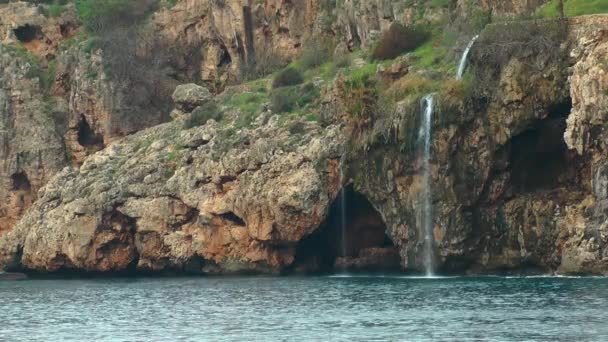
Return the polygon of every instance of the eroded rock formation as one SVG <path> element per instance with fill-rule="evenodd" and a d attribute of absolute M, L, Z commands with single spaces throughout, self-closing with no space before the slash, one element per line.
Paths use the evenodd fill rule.
<path fill-rule="evenodd" d="M 255 273 L 307 272 L 327 269 L 416 271 L 422 269 L 422 238 L 420 217 L 421 163 L 416 148 L 397 140 L 376 141 L 346 158 L 344 154 L 357 144 L 344 127 L 345 112 L 330 86 L 325 93 L 321 123 L 300 120 L 294 131 L 278 116 L 266 111 L 266 103 L 250 128 L 237 124 L 238 111 L 228 108 L 222 123 L 211 120 L 203 126 L 186 129 L 184 124 L 191 112 L 211 98 L 211 92 L 193 84 L 179 87 L 175 95 L 175 121 L 168 123 L 169 111 L 154 110 L 144 116 L 130 115 L 135 107 L 127 86 L 113 81 L 105 71 L 103 50 L 84 51 L 82 44 L 60 47 L 76 28 L 70 9 L 58 18 L 46 18 L 33 6 L 18 2 L 0 6 L 0 141 L 0 235 L 0 268 L 29 271 Z M 439 271 L 480 273 L 514 271 L 608 274 L 608 174 L 606 125 L 608 102 L 608 21 L 604 15 L 571 18 L 567 38 L 555 48 L 566 57 L 563 64 L 533 51 L 511 58 L 502 66 L 494 84 L 472 101 L 461 101 L 449 109 L 441 103 L 434 122 L 432 173 L 434 245 Z M 330 25 L 321 18 L 329 11 L 319 1 L 236 1 L 181 0 L 174 7 L 161 9 L 149 19 L 155 33 L 182 48 L 166 73 L 173 83 L 207 83 L 214 92 L 237 78 L 262 51 L 288 60 L 298 55 L 304 42 L 318 32 L 337 36 L 343 50 L 369 46 L 392 22 L 412 23 L 414 10 L 388 1 L 345 1 Z M 417 136 L 418 104 L 405 103 L 387 118 L 392 134 Z M 497 16 L 526 13 L 544 1 L 481 2 Z M 346 236 L 333 218 L 342 187 L 360 196 L 347 216 Z M 378 70 L 387 83 L 410 73 L 408 57 Z M 53 70 L 50 87 L 44 87 L 32 61 L 14 43 L 19 41 L 31 56 L 40 57 L 42 70 Z M 432 8 L 416 15 L 431 23 L 444 14 L 446 8 Z M 470 67 L 483 69 L 484 58 L 472 51 Z M 467 12 L 463 1 L 455 9 Z"/>

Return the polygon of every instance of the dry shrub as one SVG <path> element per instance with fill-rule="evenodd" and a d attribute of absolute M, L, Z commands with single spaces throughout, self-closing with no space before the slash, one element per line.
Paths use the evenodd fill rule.
<path fill-rule="evenodd" d="M 266 76 L 285 66 L 286 62 L 285 58 L 273 47 L 269 46 L 256 49 L 254 57 L 245 63 L 242 64 L 241 71 L 241 78 L 244 80 L 252 80 L 261 78 Z"/>
<path fill-rule="evenodd" d="M 394 23 L 390 27 L 383 35 L 380 40 L 374 48 L 372 52 L 372 58 L 375 60 L 381 60 L 392 59 L 406 52 L 412 51 L 424 43 L 430 36 L 426 31 L 415 27 L 406 27 L 398 23 Z"/>
<path fill-rule="evenodd" d="M 275 77 L 272 84 L 272 87 L 275 88 L 290 86 L 300 84 L 304 82 L 304 78 L 301 72 L 295 68 L 289 67 L 280 71 Z"/>
<path fill-rule="evenodd" d="M 399 79 L 391 84 L 387 91 L 387 95 L 397 101 L 401 100 L 408 96 L 415 96 L 419 97 L 430 92 L 434 90 L 434 82 L 428 79 L 415 74 L 407 74 L 407 75 Z"/>

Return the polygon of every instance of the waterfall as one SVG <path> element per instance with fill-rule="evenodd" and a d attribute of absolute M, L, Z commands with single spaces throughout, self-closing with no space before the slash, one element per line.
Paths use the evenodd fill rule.
<path fill-rule="evenodd" d="M 344 168 L 345 162 L 341 160 L 340 167 L 340 183 L 342 187 L 340 194 L 340 204 L 341 216 L 340 220 L 341 228 L 341 244 L 342 256 L 346 257 L 348 249 L 347 246 L 347 227 L 346 223 L 347 215 L 346 193 L 345 180 L 345 173 Z"/>
<path fill-rule="evenodd" d="M 432 134 L 431 130 L 432 122 L 432 117 L 434 109 L 434 94 L 428 94 L 421 99 L 421 112 L 420 139 L 423 143 L 422 152 L 422 185 L 420 219 L 424 235 L 424 264 L 427 276 L 432 276 L 434 271 L 434 259 L 433 244 L 434 240 L 432 212 L 432 206 L 431 171 L 430 161 L 431 155 L 431 140 Z"/>
<path fill-rule="evenodd" d="M 479 37 L 479 35 L 475 35 L 471 40 L 464 51 L 460 61 L 458 69 L 456 78 L 457 80 L 461 80 L 463 76 L 466 66 L 468 55 L 471 49 L 475 42 Z"/>

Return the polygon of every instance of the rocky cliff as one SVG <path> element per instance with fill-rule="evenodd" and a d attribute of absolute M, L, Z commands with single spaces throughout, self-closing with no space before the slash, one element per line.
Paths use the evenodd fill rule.
<path fill-rule="evenodd" d="M 270 86 L 266 79 L 231 87 L 261 63 L 293 60 L 312 39 L 331 37 L 339 53 L 368 48 L 395 22 L 438 25 L 448 15 L 473 16 L 469 2 L 455 2 L 449 7 L 426 7 L 394 1 L 346 1 L 335 9 L 321 1 L 267 1 L 263 2 L 183 0 L 155 11 L 148 23 L 161 39 L 178 47 L 160 80 L 167 85 L 193 80 L 220 94 L 213 96 L 200 85 L 181 86 L 173 95 L 175 121 L 167 123 L 170 111 L 158 107 L 146 114 L 129 116 L 143 107 L 128 98 L 135 90 L 113 79 L 104 66 L 104 49 L 85 51 L 86 41 L 67 45 L 79 24 L 70 8 L 59 17 L 47 18 L 34 7 L 18 2 L 0 7 L 2 31 L 0 89 L 3 146 L 0 196 L 5 198 L 0 212 L 0 264 L 1 268 L 45 272 L 100 272 L 283 273 L 346 269 L 419 271 L 424 267 L 421 208 L 421 160 L 418 152 L 419 98 L 412 95 L 391 110 L 383 108 L 353 130 L 353 117 L 343 96 L 344 75 L 331 82 L 317 77 L 298 91 L 316 93 L 318 107 L 303 107 L 307 115 L 284 115 L 262 101 Z M 435 267 L 439 272 L 546 272 L 608 274 L 608 210 L 608 164 L 606 157 L 608 18 L 597 14 L 554 23 L 565 30 L 551 39 L 521 43 L 521 25 L 495 24 L 487 25 L 469 59 L 477 84 L 441 80 L 454 86 L 435 94 L 438 104 L 433 121 L 432 196 Z M 410 76 L 433 81 L 441 76 L 416 64 L 416 57 L 408 56 L 377 66 L 377 78 L 397 84 Z M 529 13 L 544 1 L 481 2 L 477 8 L 498 17 Z M 224 114 L 195 127 L 187 123 L 212 104 Z M 232 100 L 240 95 L 256 106 L 251 124 L 242 124 L 250 109 Z M 30 42 L 23 42 L 22 28 L 34 28 Z M 496 42 L 506 31 L 515 39 Z M 361 60 L 354 60 L 349 68 L 356 71 Z M 543 29 L 537 22 L 529 22 L 531 29 Z M 43 81 L 51 69 L 51 83 Z M 143 55 L 154 53 L 142 47 Z"/>

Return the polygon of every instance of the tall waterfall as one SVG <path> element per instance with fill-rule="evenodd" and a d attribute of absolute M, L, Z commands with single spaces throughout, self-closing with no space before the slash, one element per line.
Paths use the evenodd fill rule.
<path fill-rule="evenodd" d="M 468 56 L 471 49 L 475 42 L 479 37 L 479 35 L 475 35 L 471 40 L 464 51 L 460 61 L 458 69 L 456 78 L 457 80 L 461 80 L 463 76 L 466 66 Z"/>
<path fill-rule="evenodd" d="M 346 224 L 347 216 L 347 203 L 345 181 L 345 162 L 343 159 L 340 164 L 340 183 L 342 188 L 340 192 L 340 207 L 341 215 L 340 219 L 341 231 L 341 246 L 342 256 L 347 256 L 348 247 L 347 244 L 347 222 Z"/>
<path fill-rule="evenodd" d="M 431 157 L 432 117 L 434 109 L 434 94 L 429 94 L 421 99 L 421 112 L 420 139 L 423 143 L 422 152 L 422 191 L 420 201 L 421 210 L 420 211 L 420 221 L 422 225 L 424 236 L 424 265 L 427 276 L 432 276 L 434 272 L 434 257 L 433 246 L 434 238 L 433 229 L 432 206 L 431 172 L 430 159 Z"/>

